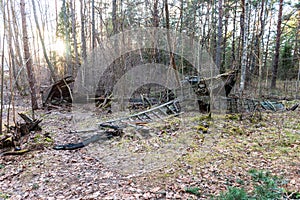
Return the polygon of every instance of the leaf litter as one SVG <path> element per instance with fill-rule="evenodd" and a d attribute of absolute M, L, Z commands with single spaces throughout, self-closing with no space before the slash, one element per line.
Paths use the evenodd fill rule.
<path fill-rule="evenodd" d="M 262 113 L 262 120 L 254 120 L 250 117 L 239 118 L 222 116 L 213 122 L 217 124 L 215 129 L 208 129 L 208 133 L 202 133 L 197 128 L 199 120 L 196 116 L 185 116 L 183 125 L 178 125 L 179 121 L 155 122 L 149 130 L 156 133 L 150 137 L 145 136 L 134 138 L 135 132 L 129 129 L 126 137 L 104 143 L 96 143 L 81 149 L 70 151 L 55 151 L 48 145 L 42 150 L 33 151 L 21 156 L 9 156 L 1 157 L 0 164 L 0 197 L 10 199 L 167 199 L 206 199 L 225 190 L 230 186 L 246 186 L 247 191 L 253 189 L 250 183 L 251 178 L 247 172 L 252 169 L 265 170 L 286 180 L 285 189 L 289 191 L 300 192 L 300 186 L 300 152 L 300 130 L 298 117 L 300 110 L 292 112 Z M 81 136 L 77 134 L 69 134 L 72 129 L 71 117 L 69 113 L 59 112 L 46 113 L 39 111 L 44 120 L 41 125 L 44 132 L 50 133 L 55 143 L 61 143 L 76 142 L 81 140 Z M 222 125 L 218 125 L 218 120 L 222 120 Z"/>

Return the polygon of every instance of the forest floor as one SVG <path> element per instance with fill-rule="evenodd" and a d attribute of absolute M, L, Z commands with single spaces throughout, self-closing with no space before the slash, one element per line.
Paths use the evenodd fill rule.
<path fill-rule="evenodd" d="M 38 148 L 23 155 L 7 156 L 1 156 L 0 165 L 0 199 L 208 199 L 219 194 L 232 186 L 244 188 L 248 191 L 254 191 L 249 171 L 253 169 L 267 171 L 285 181 L 282 187 L 287 193 L 300 192 L 300 108 L 295 111 L 273 112 L 264 112 L 253 115 L 220 115 L 211 120 L 201 114 L 185 115 L 178 118 L 171 118 L 163 122 L 157 122 L 150 125 L 151 137 L 144 135 L 140 138 L 136 137 L 131 137 L 134 133 L 129 129 L 125 138 L 108 142 L 91 144 L 83 149 L 62 151 L 52 149 L 54 144 L 62 144 L 79 141 L 86 136 L 69 132 L 75 129 L 72 116 L 68 111 L 58 110 L 47 111 L 41 110 L 36 111 L 36 116 L 43 119 L 41 124 L 43 131 L 31 133 L 30 139 Z M 96 124 L 96 119 L 90 118 L 89 124 Z M 209 124 L 208 130 L 202 127 L 203 123 Z M 196 188 L 196 192 L 189 191 Z"/>

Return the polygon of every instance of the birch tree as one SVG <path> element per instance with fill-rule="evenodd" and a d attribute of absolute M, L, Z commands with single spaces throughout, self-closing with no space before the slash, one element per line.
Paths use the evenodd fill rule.
<path fill-rule="evenodd" d="M 96 1 L 92 0 L 92 9 L 91 7 L 92 11 L 92 48 L 93 50 L 96 46 L 96 35 L 95 20 L 95 2 Z"/>
<path fill-rule="evenodd" d="M 80 11 L 81 33 L 81 52 L 83 61 L 85 58 L 86 60 L 87 55 L 86 48 L 86 41 L 85 37 L 86 39 L 85 32 L 85 24 L 86 22 L 85 17 L 86 19 L 85 14 L 85 0 L 80 0 Z"/>
<path fill-rule="evenodd" d="M 73 45 L 75 60 L 75 64 L 72 71 L 72 76 L 75 77 L 77 73 L 77 71 L 80 65 L 79 58 L 77 43 L 76 25 L 75 12 L 75 4 L 74 2 L 74 6 L 71 0 L 70 2 L 71 15 L 72 29 Z"/>
<path fill-rule="evenodd" d="M 241 71 L 240 88 L 240 94 L 243 94 L 245 87 L 246 75 L 247 61 L 247 57 L 248 39 L 248 0 L 243 0 L 241 1 L 242 7 L 241 26 L 241 35 L 243 39 L 242 40 L 242 50 L 241 67 Z"/>
<path fill-rule="evenodd" d="M 4 100 L 3 96 L 4 78 L 4 49 L 5 35 L 5 31 L 3 28 L 3 34 L 1 39 L 0 37 L 0 46 L 2 47 L 1 64 L 1 81 L 0 96 L 1 94 L 0 103 L 0 134 L 2 134 L 2 127 L 3 121 L 2 123 L 3 109 L 3 100 Z M 3 18 L 3 24 L 7 23 L 6 22 L 5 13 L 5 6 L 3 1 L 0 1 L 0 8 L 2 12 Z M 2 41 L 1 40 L 2 38 Z M 2 46 L 1 44 L 2 43 Z"/>

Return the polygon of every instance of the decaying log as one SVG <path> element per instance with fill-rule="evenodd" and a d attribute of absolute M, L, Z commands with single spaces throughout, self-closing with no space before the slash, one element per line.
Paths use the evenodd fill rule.
<path fill-rule="evenodd" d="M 21 113 L 18 113 L 20 117 L 24 120 L 29 131 L 37 131 L 41 130 L 41 126 L 40 128 L 39 123 L 43 120 L 39 119 L 41 120 L 36 119 L 34 120 L 30 118 L 30 117 L 25 114 Z"/>

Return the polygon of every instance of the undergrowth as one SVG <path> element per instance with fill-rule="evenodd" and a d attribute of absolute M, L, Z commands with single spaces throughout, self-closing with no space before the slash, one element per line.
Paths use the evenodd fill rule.
<path fill-rule="evenodd" d="M 291 199 L 291 195 L 290 197 L 289 194 L 293 194 L 292 199 L 300 199 L 300 193 L 295 192 L 293 193 L 286 191 L 282 186 L 286 183 L 283 179 L 272 175 L 268 172 L 257 170 L 250 170 L 249 173 L 251 176 L 251 180 L 253 187 L 253 191 L 248 192 L 242 187 L 228 187 L 227 191 L 221 193 L 217 196 L 211 198 L 214 200 L 268 200 Z"/>

